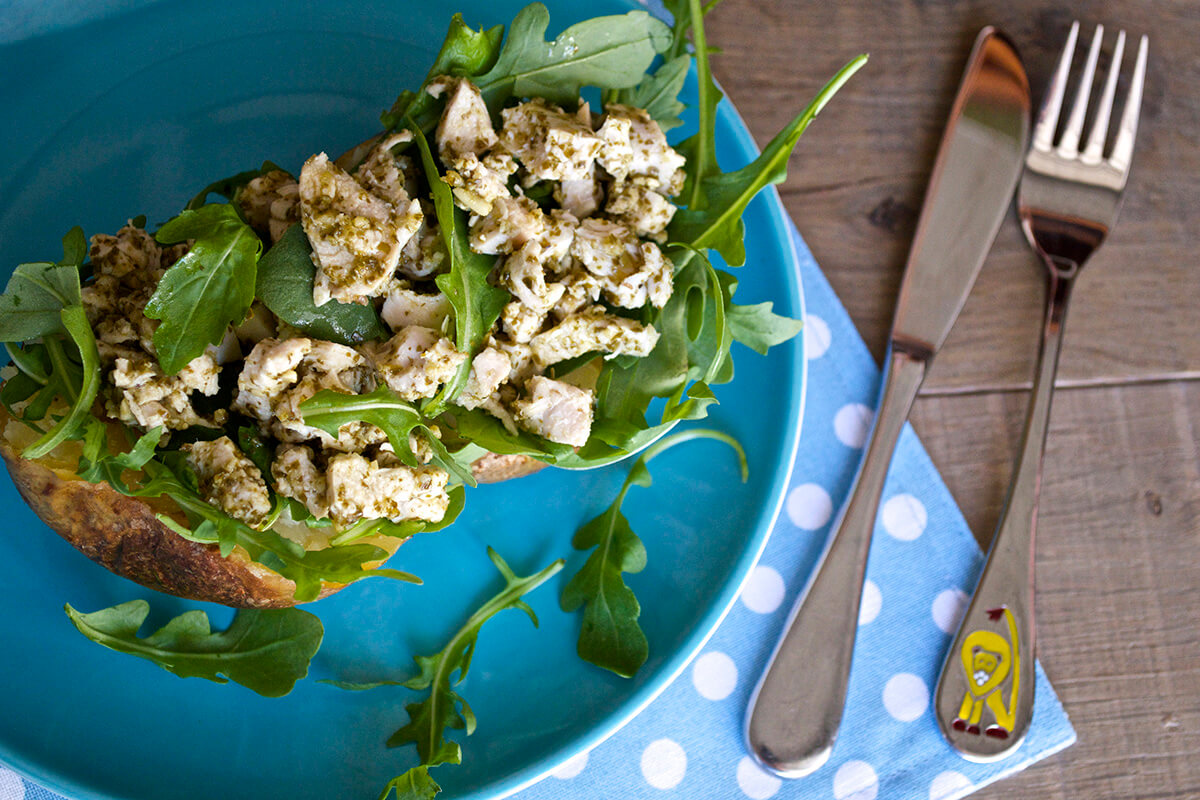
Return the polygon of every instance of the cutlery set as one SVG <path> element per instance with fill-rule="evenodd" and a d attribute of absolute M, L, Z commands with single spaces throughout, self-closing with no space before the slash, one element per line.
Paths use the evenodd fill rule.
<path fill-rule="evenodd" d="M 750 700 L 745 736 L 751 753 L 764 767 L 784 777 L 802 777 L 820 768 L 829 758 L 841 724 L 869 546 L 887 470 L 899 436 L 929 365 L 954 324 L 1016 191 L 1020 225 L 1046 270 L 1045 317 L 1032 395 L 1009 491 L 982 573 L 944 663 L 933 706 L 942 734 L 965 759 L 988 762 L 1005 757 L 1021 744 L 1032 716 L 1034 696 L 1034 546 L 1044 448 L 1067 303 L 1077 274 L 1114 225 L 1130 170 L 1145 77 L 1148 39 L 1141 36 L 1114 138 L 1109 132 L 1126 42 L 1124 30 L 1118 36 L 1085 145 L 1080 145 L 1104 36 L 1103 27 L 1097 25 L 1065 124 L 1059 124 L 1080 26 L 1074 22 L 1029 139 L 1031 107 L 1028 79 L 1015 46 L 994 28 L 985 28 L 977 37 L 945 130 L 916 229 L 896 307 L 874 423 L 852 487 L 815 570 L 791 612 L 783 634 Z"/>

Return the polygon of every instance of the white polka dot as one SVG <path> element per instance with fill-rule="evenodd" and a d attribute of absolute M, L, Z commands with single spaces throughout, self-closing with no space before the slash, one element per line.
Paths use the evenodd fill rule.
<path fill-rule="evenodd" d="M 888 680 L 883 691 L 883 704 L 890 715 L 895 719 L 902 722 L 910 722 L 919 718 L 927 709 L 929 702 L 929 691 L 927 685 L 919 676 L 909 673 L 898 673 Z"/>
<path fill-rule="evenodd" d="M 960 797 L 974 788 L 971 782 L 965 775 L 949 769 L 937 775 L 931 783 L 929 793 L 930 800 L 949 800 L 956 797 Z"/>
<path fill-rule="evenodd" d="M 22 800 L 26 797 L 24 781 L 14 772 L 1 766 L 0 766 L 0 796 L 6 800 Z"/>
<path fill-rule="evenodd" d="M 873 411 L 863 404 L 851 403 L 840 408 L 834 418 L 834 428 L 837 438 L 848 447 L 861 448 L 865 441 L 873 420 Z"/>
<path fill-rule="evenodd" d="M 742 591 L 741 598 L 746 607 L 752 611 L 762 614 L 768 614 L 773 612 L 781 605 L 785 592 L 785 585 L 783 579 L 775 569 L 765 566 L 758 566 L 754 570 Z"/>
<path fill-rule="evenodd" d="M 713 651 L 704 654 L 697 659 L 693 668 L 693 684 L 702 697 L 715 701 L 724 699 L 732 693 L 737 684 L 738 670 L 732 659 L 723 652 Z"/>
<path fill-rule="evenodd" d="M 822 487 L 814 483 L 806 483 L 794 487 L 787 496 L 786 507 L 789 518 L 796 527 L 806 530 L 817 530 L 827 524 L 833 512 L 833 504 L 829 493 Z"/>
<path fill-rule="evenodd" d="M 878 777 L 871 765 L 863 761 L 848 761 L 837 770 L 833 782 L 833 793 L 836 800 L 875 800 L 878 790 Z"/>
<path fill-rule="evenodd" d="M 865 625 L 875 620 L 881 610 L 882 600 L 882 594 L 877 584 L 870 580 L 866 580 L 863 585 L 858 624 Z"/>
<path fill-rule="evenodd" d="M 686 754 L 681 746 L 674 740 L 663 738 L 650 743 L 643 752 L 641 760 L 641 770 L 645 779 L 652 787 L 665 790 L 674 788 L 681 782 L 686 771 L 687 761 Z"/>
<path fill-rule="evenodd" d="M 584 751 L 569 759 L 557 767 L 551 774 L 556 778 L 563 780 L 573 779 L 581 773 L 587 765 L 589 758 L 588 752 Z"/>
<path fill-rule="evenodd" d="M 765 771 L 749 756 L 745 756 L 738 763 L 736 773 L 737 782 L 744 795 L 754 800 L 765 800 L 775 795 L 780 788 L 782 783 L 781 779 Z"/>
<path fill-rule="evenodd" d="M 959 589 L 953 588 L 942 591 L 934 600 L 931 609 L 933 620 L 939 629 L 948 634 L 953 634 L 957 629 L 968 600 L 967 595 Z"/>
<path fill-rule="evenodd" d="M 891 498 L 884 503 L 881 514 L 881 520 L 885 530 L 896 539 L 903 541 L 911 541 L 920 537 L 926 527 L 927 515 L 925 507 L 917 498 L 910 494 L 899 494 Z"/>
<path fill-rule="evenodd" d="M 826 321 L 815 315 L 809 314 L 804 317 L 804 353 L 806 358 L 810 360 L 820 358 L 828 349 L 831 343 L 831 333 Z"/>

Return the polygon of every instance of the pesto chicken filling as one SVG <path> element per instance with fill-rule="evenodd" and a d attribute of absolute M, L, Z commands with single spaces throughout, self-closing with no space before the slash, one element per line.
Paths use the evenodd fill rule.
<path fill-rule="evenodd" d="M 663 309 L 673 293 L 673 265 L 660 247 L 676 209 L 670 199 L 684 184 L 684 158 L 669 146 L 660 125 L 641 109 L 611 102 L 596 114 L 584 100 L 570 110 L 537 98 L 501 109 L 497 129 L 478 87 L 464 78 L 442 77 L 428 82 L 426 92 L 445 103 L 433 140 L 443 171 L 435 178 L 424 170 L 408 129 L 382 136 L 360 164 L 344 167 L 321 152 L 307 159 L 297 179 L 282 170 L 264 171 L 236 193 L 236 208 L 269 250 L 298 223 L 311 247 L 313 305 L 350 304 L 373 308 L 386 328 L 384 336 L 351 344 L 317 338 L 289 324 L 255 300 L 246 319 L 172 375 L 159 366 L 154 335 L 160 321 L 146 316 L 146 306 L 166 270 L 188 252 L 189 242 L 164 247 L 136 224 L 91 239 L 90 255 L 95 278 L 82 289 L 84 309 L 96 335 L 104 378 L 101 396 L 108 416 L 144 432 L 157 427 L 186 436 L 198 429 L 227 432 L 181 445 L 205 500 L 253 528 L 274 524 L 272 492 L 291 501 L 287 514 L 343 531 L 365 520 L 441 522 L 448 509 L 452 476 L 431 460 L 441 429 L 408 432 L 409 459 L 397 453 L 389 433 L 368 421 L 350 421 L 331 429 L 308 422 L 302 405 L 323 391 L 368 396 L 383 387 L 408 404 L 430 403 L 466 370 L 445 412 L 481 410 L 514 435 L 529 434 L 576 449 L 592 434 L 595 388 L 555 367 L 589 357 L 647 356 L 660 337 L 645 311 Z M 494 258 L 486 283 L 508 297 L 474 354 L 455 347 L 453 305 L 438 285 L 451 263 L 429 181 L 443 180 L 466 217 L 470 252 Z M 227 431 L 238 420 L 245 420 L 272 455 L 265 470 Z"/>

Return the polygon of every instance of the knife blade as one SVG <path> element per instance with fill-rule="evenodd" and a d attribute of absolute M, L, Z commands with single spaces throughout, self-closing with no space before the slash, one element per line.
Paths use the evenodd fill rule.
<path fill-rule="evenodd" d="M 1030 123 L 1030 97 L 1027 77 L 1016 49 L 1005 36 L 989 26 L 978 34 L 945 129 L 916 229 L 896 307 L 875 421 L 855 480 L 812 578 L 792 609 L 783 633 L 751 698 L 745 730 L 749 750 L 764 767 L 784 777 L 800 777 L 813 772 L 828 760 L 841 723 L 870 539 L 887 470 L 894 448 L 930 362 L 943 344 L 968 295 L 1007 210 L 1022 167 Z"/>

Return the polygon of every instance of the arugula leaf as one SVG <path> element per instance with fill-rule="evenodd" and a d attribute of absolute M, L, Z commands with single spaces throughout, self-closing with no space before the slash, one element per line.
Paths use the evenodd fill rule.
<path fill-rule="evenodd" d="M 106 482 L 122 493 L 128 493 L 129 489 L 122 478 L 126 470 L 141 471 L 147 462 L 154 457 L 165 430 L 159 425 L 139 437 L 129 451 L 112 455 L 108 448 L 108 424 L 92 416 L 85 425 L 84 445 L 77 469 L 78 476 L 93 484 Z"/>
<path fill-rule="evenodd" d="M 866 63 L 866 55 L 857 57 L 840 70 L 797 117 L 776 135 L 756 159 L 741 169 L 728 173 L 715 171 L 697 173 L 688 196 L 685 191 L 688 207 L 677 212 L 668 229 L 669 240 L 688 243 L 698 249 L 712 248 L 718 251 L 729 265 L 738 266 L 745 262 L 744 229 L 741 217 L 750 200 L 765 186 L 785 180 L 788 159 L 799 138 L 824 106 L 849 78 Z M 705 170 L 703 147 L 709 146 L 701 140 L 690 154 L 699 160 L 698 169 Z M 698 64 L 707 61 L 697 52 Z M 693 26 L 694 36 L 700 26 Z M 702 96 L 701 114 L 704 109 Z"/>
<path fill-rule="evenodd" d="M 749 475 L 743 449 L 735 439 L 721 432 L 707 429 L 692 429 L 663 439 L 646 449 L 631 468 L 613 504 L 601 514 L 581 527 L 571 542 L 576 550 L 596 549 L 565 587 L 560 598 L 561 609 L 569 613 L 583 606 L 584 614 L 577 650 L 582 659 L 627 678 L 633 676 L 649 656 L 648 642 L 638 622 L 641 608 L 636 596 L 623 579 L 623 573 L 635 574 L 643 570 L 647 560 L 645 548 L 621 512 L 621 507 L 630 488 L 635 485 L 646 487 L 651 486 L 651 477 L 646 465 L 659 454 L 679 444 L 699 438 L 715 439 L 731 446 L 738 456 L 744 482 Z"/>
<path fill-rule="evenodd" d="M 435 207 L 439 227 L 449 255 L 450 270 L 436 276 L 435 283 L 449 301 L 454 311 L 456 349 L 473 357 L 511 297 L 506 290 L 489 285 L 488 278 L 496 261 L 495 257 L 473 252 L 469 247 L 465 212 L 455 208 L 451 189 L 443 180 L 434 161 L 427 139 L 417 126 L 413 125 L 411 129 L 418 146 Z M 435 416 L 443 410 L 446 402 L 455 398 L 466 384 L 470 370 L 470 358 L 459 367 L 454 379 L 445 386 L 428 410 L 429 416 Z"/>
<path fill-rule="evenodd" d="M 152 335 L 159 362 L 166 374 L 175 374 L 204 351 L 208 344 L 220 344 L 230 324 L 242 323 L 254 299 L 257 262 L 262 249 L 261 241 L 240 218 L 231 204 L 210 204 L 195 210 L 186 210 L 160 228 L 155 237 L 158 242 L 168 244 L 194 239 L 188 253 L 166 271 L 145 308 L 145 316 L 162 321 Z"/>
<path fill-rule="evenodd" d="M 667 26 L 644 11 L 631 11 L 626 14 L 593 18 L 569 27 L 551 42 L 545 40 L 550 15 L 544 5 L 535 2 L 522 9 L 510 25 L 503 46 L 493 67 L 475 81 L 494 114 L 509 97 L 540 97 L 559 104 L 574 104 L 585 85 L 605 90 L 632 87 L 640 81 L 656 55 L 670 45 L 671 35 Z"/>
<path fill-rule="evenodd" d="M 378 800 L 386 800 L 394 791 L 396 800 L 432 800 L 442 789 L 429 774 L 429 767 L 422 765 L 410 769 L 401 775 L 394 778 L 386 785 Z"/>
<path fill-rule="evenodd" d="M 686 79 L 691 62 L 690 56 L 681 55 L 664 62 L 654 73 L 645 77 L 636 87 L 621 90 L 616 97 L 619 103 L 644 109 L 658 124 L 664 132 L 682 124 L 680 117 L 686 106 L 677 99 Z"/>
<path fill-rule="evenodd" d="M 416 467 L 418 463 L 409 442 L 409 434 L 418 428 L 433 452 L 433 462 L 468 485 L 476 485 L 475 478 L 469 470 L 452 458 L 427 421 L 413 405 L 395 395 L 387 386 L 382 385 L 369 394 L 349 395 L 323 389 L 298 407 L 306 424 L 319 428 L 336 437 L 341 426 L 351 422 L 361 421 L 375 425 L 386 433 L 398 458 L 407 466 Z"/>
<path fill-rule="evenodd" d="M 72 623 L 87 638 L 112 650 L 146 659 L 182 678 L 199 677 L 218 683 L 236 682 L 265 697 L 280 697 L 288 694 L 296 682 L 307 674 L 309 664 L 323 639 L 323 626 L 316 616 L 295 608 L 272 610 L 239 610 L 227 631 L 211 633 L 209 619 L 204 611 L 193 610 L 176 617 L 149 636 L 139 638 L 136 634 L 148 615 L 151 607 L 145 600 L 135 600 L 91 613 L 81 613 L 68 604 L 65 610 Z"/>
<path fill-rule="evenodd" d="M 413 119 L 423 131 L 432 130 L 438 121 L 440 100 L 429 95 L 424 89 L 432 79 L 444 75 L 472 77 L 482 74 L 492 67 L 499 52 L 504 30 L 502 25 L 476 31 L 465 24 L 460 13 L 456 13 L 452 18 L 449 29 L 438 54 L 419 90 L 402 92 L 390 109 L 381 115 L 381 120 L 386 129 L 393 130 L 401 126 L 407 117 Z"/>
<path fill-rule="evenodd" d="M 776 314 L 772 311 L 773 305 L 770 301 L 753 305 L 731 305 L 728 313 L 730 330 L 733 338 L 760 353 L 765 354 L 769 348 L 790 339 L 804 327 L 802 321 Z"/>
<path fill-rule="evenodd" d="M 89 253 L 88 243 L 83 230 L 80 226 L 74 226 L 64 236 L 62 241 L 64 252 L 64 258 L 58 262 L 59 266 L 70 266 L 78 268 L 82 266 Z"/>
<path fill-rule="evenodd" d="M 413 657 L 420 673 L 402 683 L 405 687 L 419 691 L 428 690 L 429 694 L 424 700 L 405 706 L 411 721 L 391 735 L 386 744 L 391 748 L 411 743 L 416 745 L 422 766 L 429 767 L 447 763 L 461 764 L 461 746 L 456 742 L 444 739 L 446 728 L 463 729 L 469 736 L 475 729 L 475 717 L 467 703 L 453 688 L 466 678 L 480 630 L 489 619 L 505 609 L 516 608 L 526 613 L 536 626 L 538 622 L 535 613 L 521 598 L 561 570 L 564 561 L 557 560 L 535 574 L 526 577 L 518 576 L 490 546 L 487 554 L 505 579 L 505 586 L 473 613 L 442 650 L 433 655 Z"/>
<path fill-rule="evenodd" d="M 241 189 L 254 179 L 273 171 L 282 171 L 281 167 L 268 160 L 263 162 L 261 168 L 239 172 L 231 176 L 212 182 L 191 198 L 185 206 L 185 210 L 196 210 L 205 205 L 210 194 L 216 194 L 232 202 Z M 234 206 L 234 210 L 240 213 L 240 209 Z"/>
<path fill-rule="evenodd" d="M 687 158 L 686 180 L 682 193 L 682 202 L 691 209 L 700 209 L 706 203 L 699 184 L 706 176 L 719 173 L 715 152 L 715 121 L 716 109 L 723 96 L 713 80 L 703 22 L 704 13 L 699 0 L 676 0 L 668 5 L 676 20 L 676 42 L 690 29 L 693 40 L 693 50 L 697 71 L 699 123 L 697 133 L 675 148 Z"/>
<path fill-rule="evenodd" d="M 332 299 L 317 307 L 313 302 L 312 293 L 316 269 L 311 258 L 312 248 L 300 225 L 292 225 L 259 261 L 255 291 L 258 298 L 278 317 L 311 337 L 332 341 L 345 345 L 354 345 L 369 340 L 385 339 L 388 335 L 373 306 L 339 302 Z"/>
<path fill-rule="evenodd" d="M 74 436 L 89 417 L 92 406 L 98 394 L 101 379 L 99 355 L 96 340 L 82 305 L 68 305 L 59 312 L 62 326 L 78 354 L 80 366 L 76 367 L 70 360 L 63 348 L 61 338 L 56 336 L 45 338 L 44 345 L 53 368 L 52 379 L 43 391 L 44 400 L 43 413 L 55 396 L 61 396 L 71 403 L 70 411 L 49 430 L 22 451 L 22 458 L 36 459 L 50 452 L 62 442 Z"/>
<path fill-rule="evenodd" d="M 455 430 L 462 438 L 480 446 L 489 452 L 504 455 L 526 455 L 552 464 L 560 457 L 570 454 L 573 450 L 572 446 L 555 443 L 523 430 L 518 430 L 515 434 L 507 430 L 497 418 L 478 409 L 471 410 L 456 408 L 453 413 Z"/>
<path fill-rule="evenodd" d="M 9 280 L 5 291 L 0 297 L 0 342 L 21 342 L 65 331 L 60 314 L 64 308 L 82 304 L 78 266 L 47 263 L 31 263 L 18 265 Z"/>

